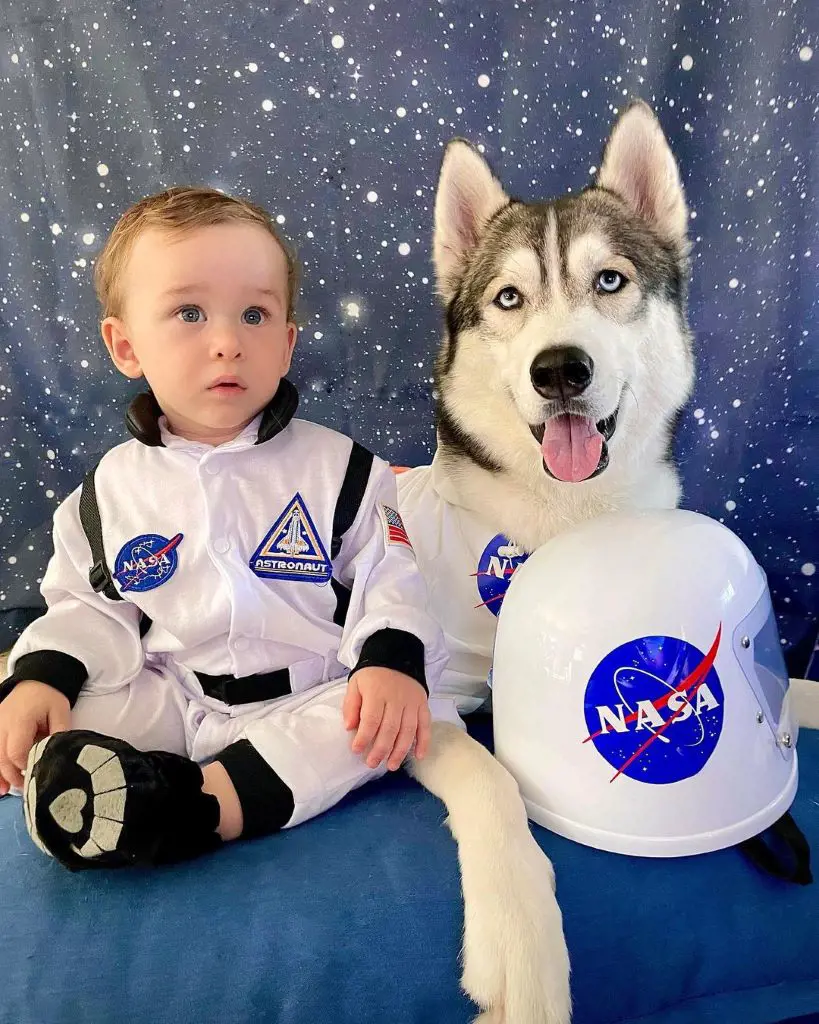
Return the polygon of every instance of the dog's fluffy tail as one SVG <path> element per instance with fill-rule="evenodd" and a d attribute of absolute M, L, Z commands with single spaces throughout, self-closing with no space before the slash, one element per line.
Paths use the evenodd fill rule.
<path fill-rule="evenodd" d="M 411 758 L 408 770 L 422 785 L 445 802 L 449 817 L 447 821 L 458 846 L 465 911 L 462 986 L 484 1012 L 476 1020 L 481 1024 L 567 1024 L 571 1016 L 568 955 L 562 930 L 562 917 L 555 897 L 553 866 L 532 838 L 518 787 L 509 773 L 488 751 L 455 725 L 439 722 L 434 724 L 429 752 L 421 762 Z"/>

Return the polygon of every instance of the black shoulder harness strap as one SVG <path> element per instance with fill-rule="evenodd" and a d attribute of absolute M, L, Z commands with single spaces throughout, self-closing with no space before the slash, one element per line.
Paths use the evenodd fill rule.
<path fill-rule="evenodd" d="M 80 521 L 91 550 L 92 564 L 89 574 L 89 581 L 95 592 L 101 593 L 111 601 L 123 601 L 122 597 L 115 587 L 112 575 L 105 556 L 100 515 L 95 486 L 95 474 L 97 467 L 93 466 L 85 475 L 80 494 L 79 509 Z M 142 612 L 140 622 L 140 637 L 144 637 L 152 625 L 152 620 Z"/>
<path fill-rule="evenodd" d="M 341 549 L 343 537 L 352 525 L 357 515 L 367 487 L 374 458 L 373 454 L 354 441 L 335 509 L 330 555 L 332 560 L 336 559 Z M 335 576 L 331 579 L 330 584 L 336 598 L 336 608 L 333 618 L 334 623 L 341 626 L 345 623 L 351 596 L 351 590 L 338 581 Z"/>
<path fill-rule="evenodd" d="M 104 553 L 101 523 L 95 485 L 96 465 L 86 473 L 82 485 L 79 506 L 80 522 L 91 549 L 92 559 L 92 566 L 89 572 L 89 581 L 94 591 L 103 593 L 109 600 L 119 601 L 123 600 L 115 587 Z"/>
<path fill-rule="evenodd" d="M 340 551 L 344 534 L 349 530 L 357 515 L 368 483 L 374 458 L 373 454 L 356 442 L 353 443 L 342 486 L 337 500 L 334 514 L 331 547 L 331 560 L 336 558 Z"/>

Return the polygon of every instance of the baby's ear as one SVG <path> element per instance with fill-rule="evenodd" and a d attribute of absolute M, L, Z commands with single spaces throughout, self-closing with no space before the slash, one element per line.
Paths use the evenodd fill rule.
<path fill-rule="evenodd" d="M 128 332 L 123 321 L 116 317 L 108 317 L 100 324 L 100 332 L 107 349 L 113 361 L 121 373 L 130 378 L 135 379 L 143 376 L 143 372 L 135 352 L 127 336 Z"/>

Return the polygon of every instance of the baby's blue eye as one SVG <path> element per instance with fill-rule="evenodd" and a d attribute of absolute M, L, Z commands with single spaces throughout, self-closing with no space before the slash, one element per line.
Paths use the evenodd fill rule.
<path fill-rule="evenodd" d="M 202 317 L 202 312 L 200 308 L 195 306 L 186 306 L 179 310 L 178 314 L 177 314 L 182 321 L 188 323 L 198 323 Z"/>
<path fill-rule="evenodd" d="M 251 307 L 244 311 L 242 318 L 243 322 L 250 325 L 257 325 L 261 324 L 264 318 L 264 314 L 262 310 L 257 307 Z"/>

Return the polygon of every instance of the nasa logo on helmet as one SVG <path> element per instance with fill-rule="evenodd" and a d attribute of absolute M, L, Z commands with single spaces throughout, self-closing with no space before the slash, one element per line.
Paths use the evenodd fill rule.
<path fill-rule="evenodd" d="M 789 682 L 765 574 L 741 539 L 717 522 L 687 510 L 638 510 L 597 516 L 546 541 L 514 574 L 498 619 L 492 669 L 494 754 L 516 779 L 530 818 L 560 835 L 610 852 L 649 857 L 689 856 L 741 844 L 744 853 L 762 865 L 771 858 L 759 852 L 763 832 L 772 828 L 785 853 L 776 870 L 802 884 L 810 880 L 809 847 L 788 813 L 798 785 L 797 726 L 788 696 Z"/>
<path fill-rule="evenodd" d="M 152 590 L 166 583 L 174 574 L 178 567 L 178 556 L 177 549 L 184 536 L 180 532 L 170 539 L 161 535 L 151 533 L 137 536 L 124 544 L 117 555 L 113 575 L 121 592 L 135 591 L 144 592 Z"/>
<path fill-rule="evenodd" d="M 624 775 L 637 781 L 652 784 L 669 784 L 693 777 L 702 769 L 715 750 L 721 736 L 724 716 L 724 692 L 714 664 L 721 638 L 721 626 L 709 651 L 705 654 L 686 641 L 666 636 L 648 636 L 623 644 L 605 656 L 592 673 L 585 690 L 584 709 L 588 735 L 582 742 L 591 742 L 597 751 L 616 771 L 611 782 Z"/>
<path fill-rule="evenodd" d="M 486 607 L 493 615 L 497 616 L 512 578 L 518 567 L 526 561 L 528 554 L 513 544 L 502 534 L 497 534 L 486 546 L 479 560 L 476 576 L 480 602 L 476 607 Z"/>

